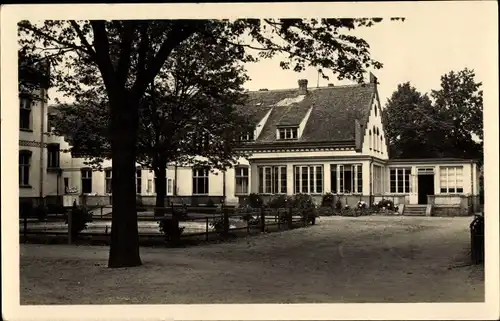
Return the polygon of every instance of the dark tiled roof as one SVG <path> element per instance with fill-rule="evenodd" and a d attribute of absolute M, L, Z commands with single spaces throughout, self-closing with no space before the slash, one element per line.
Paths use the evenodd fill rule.
<path fill-rule="evenodd" d="M 312 106 L 312 110 L 301 137 L 296 142 L 346 142 L 355 140 L 355 121 L 358 120 L 362 125 L 366 125 L 373 96 L 375 92 L 375 85 L 371 84 L 356 85 L 332 87 L 310 88 L 303 100 L 296 99 L 300 94 L 298 89 L 249 92 L 249 100 L 244 108 L 246 112 L 250 112 L 256 124 L 262 119 L 271 108 L 273 109 L 265 125 L 255 143 L 277 143 L 276 134 L 276 128 L 280 126 L 298 126 Z M 287 98 L 291 100 L 287 103 L 277 104 Z"/>

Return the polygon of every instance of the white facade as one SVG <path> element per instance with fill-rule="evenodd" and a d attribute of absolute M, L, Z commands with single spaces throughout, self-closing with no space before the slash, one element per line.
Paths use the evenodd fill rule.
<path fill-rule="evenodd" d="M 464 196 L 479 195 L 479 170 L 476 163 L 468 160 L 389 160 L 386 132 L 383 127 L 380 102 L 376 90 L 372 97 L 366 121 L 361 130 L 360 147 L 317 145 L 288 145 L 280 148 L 255 146 L 248 159 L 240 159 L 235 166 L 224 171 L 200 171 L 189 167 L 167 166 L 167 196 L 186 198 L 193 197 L 213 197 L 224 198 L 227 204 L 237 204 L 241 198 L 253 193 L 268 195 L 306 193 L 320 197 L 326 193 L 331 193 L 355 198 L 368 197 L 393 197 L 398 203 L 413 204 L 457 205 Z M 20 144 L 20 198 L 40 198 L 48 196 L 58 196 L 68 193 L 83 195 L 104 196 L 113 195 L 110 187 L 112 160 L 105 160 L 100 171 L 90 169 L 83 158 L 72 157 L 70 153 L 61 151 L 71 148 L 63 138 L 47 134 L 47 108 L 43 102 L 33 104 L 28 113 L 21 97 Z M 138 169 L 136 195 L 155 197 L 154 171 L 137 165 Z M 270 116 L 272 109 L 257 123 L 254 134 L 257 139 Z M 298 132 L 299 138 L 303 131 L 311 114 L 312 106 L 299 124 Z M 60 151 L 55 158 L 50 146 L 58 146 Z"/>
<path fill-rule="evenodd" d="M 19 101 L 21 110 L 20 117 L 19 150 L 19 190 L 20 198 L 42 198 L 48 195 L 62 195 L 63 190 L 58 185 L 58 177 L 60 174 L 57 164 L 57 159 L 60 153 L 56 150 L 52 151 L 54 141 L 52 137 L 47 134 L 47 107 L 44 101 L 36 99 L 32 100 L 21 97 Z M 42 96 L 46 96 L 46 89 L 41 89 L 38 94 Z"/>

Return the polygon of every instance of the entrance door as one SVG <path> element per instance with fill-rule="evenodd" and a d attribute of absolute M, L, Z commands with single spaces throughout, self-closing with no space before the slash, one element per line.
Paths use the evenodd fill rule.
<path fill-rule="evenodd" d="M 434 177 L 433 173 L 432 175 L 426 174 L 428 175 L 418 175 L 418 204 L 427 204 L 427 196 L 430 195 L 434 195 Z"/>

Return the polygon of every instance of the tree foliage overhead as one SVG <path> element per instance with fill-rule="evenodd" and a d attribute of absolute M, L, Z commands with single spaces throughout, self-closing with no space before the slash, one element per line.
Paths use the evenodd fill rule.
<path fill-rule="evenodd" d="M 163 69 L 169 67 L 165 64 L 179 46 L 191 38 L 199 37 L 209 46 L 219 44 L 232 51 L 234 56 L 242 61 L 255 61 L 261 58 L 270 58 L 282 52 L 287 57 L 280 63 L 282 67 L 300 71 L 309 66 L 332 70 L 337 77 L 361 81 L 368 68 L 381 68 L 381 64 L 371 58 L 368 44 L 363 40 L 351 35 L 347 31 L 362 26 L 370 26 L 383 20 L 377 19 L 250 19 L 228 20 L 88 20 L 84 21 L 66 20 L 46 20 L 41 22 L 19 21 L 18 26 L 18 40 L 23 52 L 29 57 L 37 55 L 48 60 L 51 65 L 50 81 L 59 92 L 83 102 L 93 98 L 107 97 L 109 121 L 108 134 L 113 162 L 112 176 L 113 208 L 110 254 L 108 266 L 113 267 L 137 266 L 141 264 L 138 241 L 137 214 L 135 210 L 135 164 L 138 154 L 138 136 L 140 129 L 140 107 L 148 89 Z M 249 53 L 251 49 L 259 51 L 256 56 Z M 211 50 L 205 48 L 202 52 L 216 54 Z"/>
<path fill-rule="evenodd" d="M 441 89 L 431 91 L 431 98 L 426 94 L 419 93 L 410 83 L 399 84 L 397 89 L 389 99 L 383 112 L 384 126 L 390 146 L 391 158 L 419 158 L 448 157 L 478 159 L 482 160 L 483 119 L 482 121 L 483 108 L 481 84 L 474 81 L 475 75 L 473 71 L 466 69 L 458 72 L 453 71 L 441 77 Z"/>
<path fill-rule="evenodd" d="M 245 101 L 246 96 L 242 85 L 248 79 L 238 56 L 233 53 L 233 47 L 225 48 L 220 44 L 206 44 L 201 37 L 193 37 L 177 48 L 167 60 L 153 83 L 148 87 L 139 107 L 139 125 L 137 147 L 137 162 L 152 170 L 171 162 L 180 164 L 203 165 L 219 169 L 230 167 L 241 154 L 235 150 L 239 142 L 234 139 L 249 130 L 247 118 L 237 110 Z M 52 124 L 55 129 L 54 133 L 66 137 L 71 144 L 73 154 L 92 159 L 89 163 L 99 167 L 103 159 L 111 157 L 110 149 L 108 103 L 104 88 L 96 88 L 97 96 L 91 95 L 79 96 L 75 104 L 60 104 L 52 108 Z M 203 51 L 208 47 L 210 51 Z"/>

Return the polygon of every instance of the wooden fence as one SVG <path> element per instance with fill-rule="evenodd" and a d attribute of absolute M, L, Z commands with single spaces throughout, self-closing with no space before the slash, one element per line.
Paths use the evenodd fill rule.
<path fill-rule="evenodd" d="M 173 215 L 178 218 L 179 226 L 184 229 L 179 240 L 189 242 L 201 242 L 256 234 L 264 232 L 272 232 L 302 227 L 315 223 L 315 217 L 310 218 L 296 209 L 271 209 L 267 208 L 238 211 L 234 208 L 227 207 L 223 208 L 181 207 L 170 206 L 162 208 L 148 207 L 147 210 L 162 209 L 163 216 L 155 216 L 153 212 L 138 213 L 139 237 L 147 243 L 156 243 L 165 241 L 165 235 L 160 232 L 159 222 L 164 219 L 172 219 Z M 71 244 L 75 241 L 70 233 L 72 222 L 71 209 L 66 214 L 58 215 L 49 215 L 42 220 L 25 217 L 20 219 L 20 237 L 22 242 L 35 241 L 49 237 L 62 239 L 62 242 Z M 107 207 L 93 208 L 92 222 L 89 223 L 87 228 L 80 232 L 78 239 L 93 239 L 102 243 L 108 243 L 110 239 L 112 214 L 105 214 L 100 211 Z"/>

